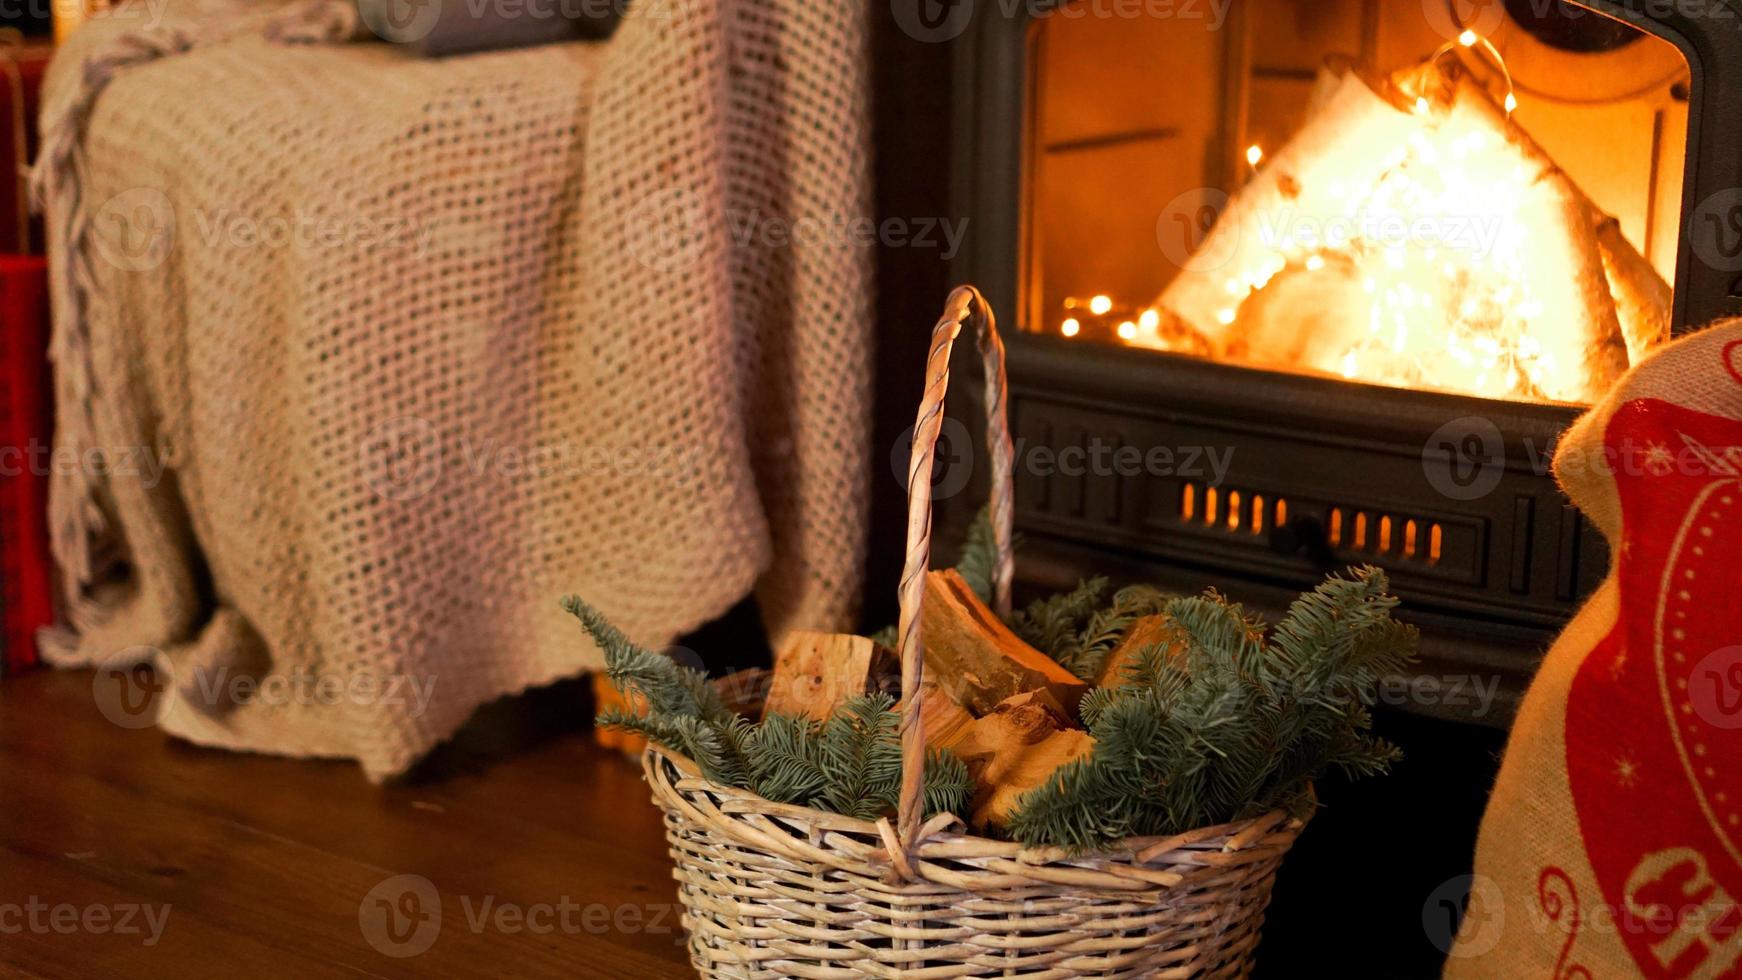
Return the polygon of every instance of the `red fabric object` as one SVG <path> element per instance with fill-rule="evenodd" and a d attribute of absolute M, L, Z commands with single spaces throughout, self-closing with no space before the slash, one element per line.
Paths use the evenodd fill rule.
<path fill-rule="evenodd" d="M 29 218 L 21 184 L 13 174 L 14 164 L 34 160 L 38 144 L 37 123 L 41 82 L 54 48 L 48 43 L 33 43 L 9 49 L 22 87 L 22 118 L 17 115 L 19 104 L 13 93 L 14 81 L 11 71 L 0 71 L 0 165 L 5 168 L 5 177 L 0 179 L 0 254 L 42 254 L 44 238 L 40 218 Z M 21 130 L 26 144 L 23 153 L 17 146 Z"/>
<path fill-rule="evenodd" d="M 53 575 L 46 516 L 49 449 L 52 445 L 52 380 L 48 362 L 49 314 L 46 259 L 36 256 L 0 255 L 0 650 L 7 673 L 22 669 L 37 662 L 36 630 L 54 622 Z"/>
<path fill-rule="evenodd" d="M 1721 323 L 1665 346 L 1630 371 L 1607 397 L 1566 434 L 1555 455 L 1555 472 L 1573 502 L 1610 541 L 1611 573 L 1548 653 L 1520 709 L 1484 821 L 1461 930 L 1449 954 L 1444 980 L 1485 980 L 1496 977 L 1742 980 L 1742 606 L 1742 383 L 1742 318 Z"/>

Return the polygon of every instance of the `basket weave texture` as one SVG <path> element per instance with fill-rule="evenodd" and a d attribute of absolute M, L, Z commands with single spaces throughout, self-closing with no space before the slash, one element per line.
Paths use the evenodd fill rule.
<path fill-rule="evenodd" d="M 995 609 L 1007 616 L 1011 573 L 1011 480 L 1002 346 L 983 297 L 970 286 L 955 289 L 933 335 L 925 396 L 915 427 L 906 564 L 901 593 L 903 783 L 898 820 L 869 822 L 765 798 L 706 780 L 691 761 L 656 744 L 643 753 L 645 774 L 665 819 L 693 965 L 704 977 L 941 980 L 964 977 L 1017 977 L 1034 980 L 1088 977 L 1230 978 L 1247 976 L 1277 869 L 1311 813 L 1277 809 L 1249 819 L 1165 837 L 1128 839 L 1106 852 L 1083 854 L 962 834 L 950 813 L 921 822 L 924 740 L 918 707 L 926 694 L 919 617 L 930 544 L 930 480 L 914 476 L 931 472 L 953 341 L 965 321 L 977 326 L 987 383 L 988 440 L 993 460 L 992 521 L 1000 559 L 994 574 Z"/>
<path fill-rule="evenodd" d="M 1088 977 L 1231 978 L 1247 976 L 1276 871 L 1305 821 L 1282 812 L 1166 838 L 1132 838 L 1115 854 L 1080 855 L 963 835 L 935 833 L 916 848 L 911 861 L 917 880 L 895 878 L 878 825 L 816 810 L 780 804 L 705 780 L 688 760 L 655 746 L 644 754 L 646 775 L 665 817 L 692 962 L 702 977 L 904 978 L 1015 977 L 1036 980 Z"/>

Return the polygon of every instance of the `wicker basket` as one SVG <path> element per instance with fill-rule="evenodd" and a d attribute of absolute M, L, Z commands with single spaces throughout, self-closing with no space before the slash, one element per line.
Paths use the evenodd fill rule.
<path fill-rule="evenodd" d="M 1304 817 L 1277 810 L 1253 819 L 1162 838 L 1128 839 L 1109 852 L 1086 855 L 964 835 L 951 814 L 920 821 L 924 747 L 918 707 L 924 695 L 919 615 L 930 548 L 930 477 L 947 383 L 950 351 L 964 321 L 976 326 L 987 379 L 988 437 L 993 459 L 992 517 L 999 555 L 994 608 L 1008 615 L 1011 572 L 1011 449 L 1005 415 L 1004 354 L 988 307 L 976 289 L 956 288 L 934 331 L 913 445 L 906 563 L 901 584 L 902 746 L 904 768 L 897 823 L 869 822 L 774 801 L 707 781 L 690 761 L 656 745 L 642 756 L 655 801 L 664 811 L 693 964 L 703 976 L 745 978 L 1136 977 L 1221 978 L 1247 975 L 1277 868 L 1303 826 Z"/>

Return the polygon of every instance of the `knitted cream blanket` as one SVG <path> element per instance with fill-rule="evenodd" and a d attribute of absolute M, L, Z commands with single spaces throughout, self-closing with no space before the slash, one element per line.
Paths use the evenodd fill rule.
<path fill-rule="evenodd" d="M 770 631 L 850 624 L 859 590 L 869 483 L 869 250 L 836 230 L 868 210 L 865 10 L 804 0 L 705 0 L 637 5 L 614 39 L 433 61 L 346 39 L 356 31 L 348 2 L 302 2 L 149 25 L 118 16 L 88 24 L 57 59 L 46 89 L 45 149 L 34 178 L 53 230 L 58 431 L 51 467 L 55 550 L 68 579 L 70 632 L 52 638 L 51 660 L 66 665 L 152 660 L 174 678 L 157 724 L 196 743 L 292 755 L 354 757 L 373 780 L 399 773 L 490 699 L 597 667 L 599 654 L 557 607 L 564 592 L 588 596 L 642 643 L 665 644 L 755 591 Z"/>

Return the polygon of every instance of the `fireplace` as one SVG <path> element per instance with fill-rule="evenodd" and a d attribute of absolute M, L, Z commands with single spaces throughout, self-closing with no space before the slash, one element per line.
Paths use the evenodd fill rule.
<path fill-rule="evenodd" d="M 1424 676 L 1500 678 L 1499 704 L 1477 716 L 1448 698 L 1413 705 L 1430 714 L 1503 726 L 1542 649 L 1606 570 L 1604 541 L 1563 499 L 1547 469 L 1558 434 L 1628 365 L 1669 335 L 1737 310 L 1742 194 L 1742 136 L 1718 122 L 1742 100 L 1742 33 L 1732 10 L 1717 4 L 1428 0 L 1082 0 L 981 10 L 956 45 L 954 195 L 970 223 L 956 274 L 981 285 L 1006 317 L 1026 579 L 1055 587 L 1097 570 L 1200 587 L 1207 581 L 1263 605 L 1309 586 L 1328 570 L 1366 561 L 1385 567 L 1423 635 Z M 961 523 L 973 494 L 959 494 L 947 520 Z"/>

